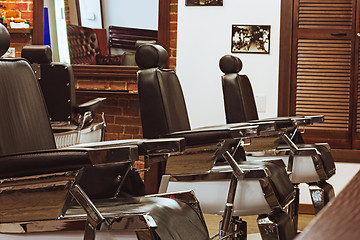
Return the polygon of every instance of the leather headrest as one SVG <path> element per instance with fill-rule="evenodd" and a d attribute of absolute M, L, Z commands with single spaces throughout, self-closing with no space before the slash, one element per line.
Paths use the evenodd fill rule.
<path fill-rule="evenodd" d="M 0 24 L 0 56 L 4 55 L 7 52 L 10 45 L 10 35 L 8 31 L 4 25 L 2 24 Z"/>
<path fill-rule="evenodd" d="M 52 55 L 52 51 L 49 45 L 31 45 L 29 46 L 24 46 L 22 50 L 21 56 L 26 59 L 31 63 L 46 64 L 51 63 Z"/>
<path fill-rule="evenodd" d="M 139 46 L 136 51 L 135 59 L 138 66 L 142 69 L 152 68 L 163 67 L 167 64 L 168 58 L 168 54 L 167 52 L 162 46 L 154 44 L 146 44 Z"/>
<path fill-rule="evenodd" d="M 230 55 L 226 55 L 222 57 L 219 62 L 219 66 L 222 72 L 226 74 L 233 73 L 237 73 L 241 71 L 243 64 L 242 66 L 242 62 L 238 57 Z"/>

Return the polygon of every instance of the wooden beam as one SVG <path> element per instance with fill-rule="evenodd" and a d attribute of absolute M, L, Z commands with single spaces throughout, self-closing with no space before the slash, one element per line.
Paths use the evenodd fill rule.
<path fill-rule="evenodd" d="M 44 44 L 44 0 L 33 0 L 33 35 L 32 44 L 36 45 L 40 45 Z"/>
<path fill-rule="evenodd" d="M 278 101 L 278 116 L 288 116 L 291 114 L 290 111 L 291 81 L 291 73 L 292 65 L 291 67 L 292 47 L 292 36 L 293 14 L 293 0 L 282 0 L 281 3 L 280 36 L 280 45 L 279 68 L 279 78 Z"/>
<path fill-rule="evenodd" d="M 339 162 L 354 163 L 360 163 L 360 150 L 350 149 L 331 149 L 331 152 L 335 162 Z"/>

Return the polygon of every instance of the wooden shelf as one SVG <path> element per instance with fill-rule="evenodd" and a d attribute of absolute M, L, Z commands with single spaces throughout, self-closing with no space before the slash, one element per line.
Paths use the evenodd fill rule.
<path fill-rule="evenodd" d="M 139 93 L 135 92 L 131 92 L 124 90 L 114 90 L 96 89 L 76 89 L 76 93 L 83 94 L 92 94 L 111 95 L 136 95 Z"/>
<path fill-rule="evenodd" d="M 10 34 L 31 34 L 32 32 L 32 28 L 10 28 L 6 29 L 8 30 Z"/>
<path fill-rule="evenodd" d="M 75 78 L 85 78 L 98 79 L 102 79 L 107 78 L 105 79 L 120 80 L 124 80 L 131 81 L 129 80 L 137 81 L 137 71 L 140 69 L 136 66 L 127 66 L 107 65 L 72 65 L 72 67 L 74 74 Z"/>

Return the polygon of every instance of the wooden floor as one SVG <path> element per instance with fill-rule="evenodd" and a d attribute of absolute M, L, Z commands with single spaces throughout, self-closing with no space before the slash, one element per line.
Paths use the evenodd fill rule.
<path fill-rule="evenodd" d="M 219 232 L 219 223 L 221 220 L 221 216 L 217 215 L 204 214 L 204 216 L 208 229 L 210 236 L 213 236 Z M 248 234 L 259 233 L 258 227 L 256 222 L 257 216 L 250 216 L 241 218 L 247 222 L 247 228 Z M 314 215 L 300 214 L 299 217 L 299 231 L 302 231 L 314 217 Z"/>

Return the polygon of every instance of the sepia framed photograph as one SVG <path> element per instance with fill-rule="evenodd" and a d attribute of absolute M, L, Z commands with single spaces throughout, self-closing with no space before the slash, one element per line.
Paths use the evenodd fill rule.
<path fill-rule="evenodd" d="M 185 0 L 185 5 L 188 6 L 223 6 L 223 0 Z"/>
<path fill-rule="evenodd" d="M 270 25 L 232 25 L 231 50 L 232 53 L 249 53 L 270 54 Z"/>

